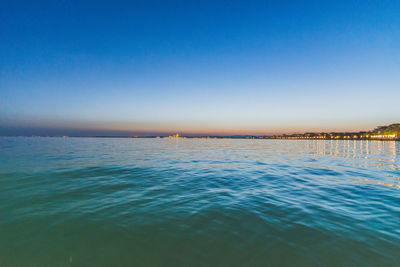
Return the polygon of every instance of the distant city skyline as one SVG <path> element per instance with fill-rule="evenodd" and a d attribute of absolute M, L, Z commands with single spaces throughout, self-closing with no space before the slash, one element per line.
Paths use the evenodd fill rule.
<path fill-rule="evenodd" d="M 0 5 L 0 37 L 0 135 L 123 135 L 144 134 L 265 135 L 291 133 L 371 130 L 377 126 L 398 123 L 400 119 L 400 49 L 400 1 L 353 1 L 189 1 L 103 1 L 42 1 L 35 3 L 28 1 L 3 1 Z"/>

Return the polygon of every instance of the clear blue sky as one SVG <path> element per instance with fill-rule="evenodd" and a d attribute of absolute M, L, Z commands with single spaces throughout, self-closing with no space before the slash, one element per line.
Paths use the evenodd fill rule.
<path fill-rule="evenodd" d="M 0 134 L 72 134 L 156 133 L 265 134 L 285 132 L 363 130 L 400 121 L 400 1 L 350 1 L 101 1 L 15 1 L 0 2 Z"/>

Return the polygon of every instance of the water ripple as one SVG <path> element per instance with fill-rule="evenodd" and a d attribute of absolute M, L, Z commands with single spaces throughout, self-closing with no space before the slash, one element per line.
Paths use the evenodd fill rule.
<path fill-rule="evenodd" d="M 70 256 L 75 264 L 100 266 L 121 265 L 231 265 L 235 266 L 294 265 L 300 266 L 351 265 L 398 265 L 400 245 L 400 194 L 399 149 L 390 142 L 377 143 L 337 141 L 230 140 L 93 139 L 89 138 L 63 139 L 50 138 L 36 139 L 0 138 L 0 217 L 0 265 L 11 266 L 47 265 L 68 266 Z"/>

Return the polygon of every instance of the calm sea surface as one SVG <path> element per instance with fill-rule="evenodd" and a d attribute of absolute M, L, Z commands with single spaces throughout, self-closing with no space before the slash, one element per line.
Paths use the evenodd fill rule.
<path fill-rule="evenodd" d="M 0 266 L 251 266 L 400 266 L 400 143 L 388 141 L 261 140 L 139 139 L 85 138 L 0 138 Z"/>

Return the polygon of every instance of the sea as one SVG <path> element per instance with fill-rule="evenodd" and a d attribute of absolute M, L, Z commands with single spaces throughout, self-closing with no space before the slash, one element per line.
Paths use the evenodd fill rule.
<path fill-rule="evenodd" d="M 195 139 L 79 138 L 1 137 L 0 142 L 0 266 L 400 266 L 400 143 L 395 141 L 327 140 Z"/>

